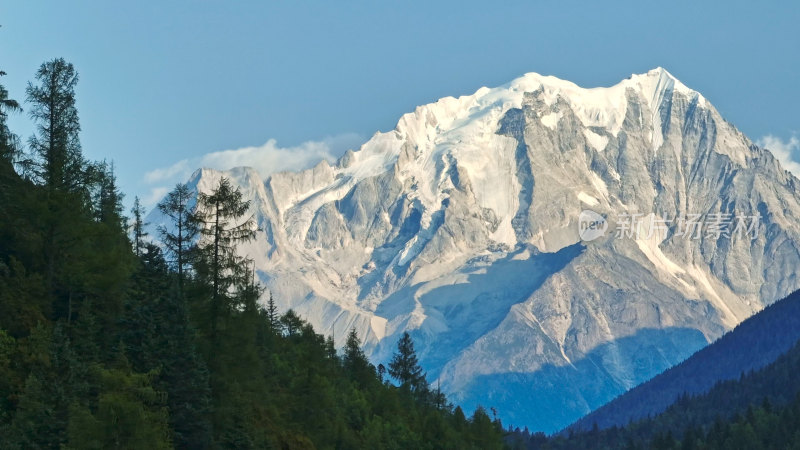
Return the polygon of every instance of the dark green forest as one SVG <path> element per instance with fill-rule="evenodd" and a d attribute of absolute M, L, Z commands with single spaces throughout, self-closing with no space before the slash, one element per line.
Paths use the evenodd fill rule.
<path fill-rule="evenodd" d="M 647 421 L 634 428 L 627 427 L 585 432 L 564 437 L 549 438 L 540 433 L 533 434 L 521 432 L 515 433 L 507 439 L 512 448 L 544 450 L 574 449 L 677 450 L 769 450 L 776 449 L 789 450 L 800 449 L 800 394 L 792 402 L 781 407 L 776 407 L 766 400 L 758 406 L 748 406 L 744 412 L 725 418 L 721 415 L 709 425 L 703 426 L 691 425 L 692 418 L 683 420 L 683 431 L 675 435 L 671 431 L 652 433 L 645 428 L 649 425 L 664 425 L 659 418 Z M 693 412 L 678 408 L 675 412 Z"/>
<path fill-rule="evenodd" d="M 24 93 L 9 94 L 0 84 L 0 449 L 320 448 L 503 448 L 503 427 L 481 407 L 468 416 L 427 383 L 409 335 L 402 336 L 393 359 L 376 368 L 367 360 L 355 330 L 348 335 L 344 348 L 337 349 L 332 338 L 321 335 L 293 311 L 277 311 L 275 303 L 256 280 L 252 262 L 237 255 L 236 246 L 254 237 L 255 226 L 240 192 L 223 179 L 212 192 L 194 197 L 185 185 L 178 185 L 157 207 L 172 223 L 158 229 L 158 236 L 147 236 L 146 214 L 137 199 L 132 210 L 125 212 L 111 162 L 86 161 L 82 152 L 75 88 L 79 77 L 74 67 L 60 58 L 43 63 Z M 23 140 L 6 125 L 9 114 L 25 114 L 36 125 L 35 135 Z M 24 95 L 24 101 L 13 101 L 14 95 Z M 258 300 L 270 298 L 265 307 Z"/>

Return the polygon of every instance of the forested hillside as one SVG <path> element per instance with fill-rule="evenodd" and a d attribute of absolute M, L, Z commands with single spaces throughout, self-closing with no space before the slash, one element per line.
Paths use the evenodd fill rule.
<path fill-rule="evenodd" d="M 596 424 L 600 429 L 615 426 L 620 426 L 660 413 L 682 396 L 703 394 L 720 381 L 737 379 L 744 373 L 759 369 L 774 361 L 800 341 L 800 290 L 767 307 L 745 321 L 710 345 L 702 349 L 680 364 L 636 387 L 578 421 L 570 430 L 590 430 Z"/>
<path fill-rule="evenodd" d="M 791 349 L 763 368 L 740 373 L 736 378 L 718 382 L 707 392 L 699 395 L 681 394 L 673 404 L 660 414 L 618 426 L 602 429 L 596 427 L 581 431 L 571 430 L 558 436 L 548 438 L 543 435 L 518 432 L 509 441 L 517 448 L 540 449 L 649 449 L 749 449 L 800 448 L 800 342 L 796 342 Z M 766 342 L 773 342 L 773 335 L 790 335 L 798 331 L 777 325 L 791 323 L 800 317 L 797 307 L 800 297 L 796 292 L 750 319 L 717 343 L 696 355 L 720 355 L 724 352 L 737 352 L 730 346 L 731 342 L 762 349 Z M 696 360 L 694 356 L 686 367 L 697 367 L 703 362 L 709 366 L 717 364 L 724 366 L 726 359 Z M 674 378 L 680 373 L 684 385 L 691 386 L 697 380 L 698 372 L 685 372 L 671 374 Z M 635 396 L 640 403 L 624 402 L 639 410 L 648 404 L 647 397 Z"/>
<path fill-rule="evenodd" d="M 596 449 L 601 450 L 623 449 L 628 450 L 686 450 L 690 449 L 717 450 L 751 450 L 800 449 L 800 395 L 791 403 L 777 407 L 766 401 L 749 407 L 744 411 L 726 419 L 720 418 L 705 426 L 686 426 L 680 434 L 675 434 L 669 431 L 665 432 L 651 433 L 646 430 L 647 426 L 660 423 L 660 419 L 644 422 L 636 427 L 611 428 L 605 430 L 584 432 L 566 437 L 549 438 L 542 434 L 518 433 L 508 438 L 508 443 L 515 449 L 548 450 Z M 691 409 L 678 411 L 674 412 L 692 413 Z"/>
<path fill-rule="evenodd" d="M 158 207 L 173 223 L 159 230 L 162 247 L 153 245 L 145 234 L 144 211 L 137 200 L 128 219 L 110 162 L 89 162 L 83 157 L 75 92 L 78 76 L 73 66 L 60 58 L 43 63 L 20 103 L 0 85 L 0 397 L 0 448 L 131 449 L 186 448 L 503 448 L 501 424 L 480 407 L 469 418 L 428 385 L 409 336 L 402 336 L 393 359 L 375 369 L 361 350 L 358 336 L 351 332 L 343 349 L 337 349 L 332 338 L 320 335 L 293 311 L 277 311 L 272 301 L 264 308 L 256 301 L 264 294 L 255 279 L 251 262 L 236 255 L 236 245 L 251 239 L 255 229 L 240 193 L 224 180 L 210 193 L 200 196 L 195 207 L 185 186 L 179 185 Z M 23 141 L 5 124 L 9 114 L 27 114 L 36 125 L 35 135 Z"/>

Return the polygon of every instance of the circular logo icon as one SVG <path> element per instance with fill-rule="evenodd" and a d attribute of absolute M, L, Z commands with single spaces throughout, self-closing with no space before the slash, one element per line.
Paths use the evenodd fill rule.
<path fill-rule="evenodd" d="M 600 237 L 604 236 L 608 226 L 606 219 L 598 213 L 591 210 L 582 210 L 579 216 L 579 236 L 584 241 L 592 241 Z"/>

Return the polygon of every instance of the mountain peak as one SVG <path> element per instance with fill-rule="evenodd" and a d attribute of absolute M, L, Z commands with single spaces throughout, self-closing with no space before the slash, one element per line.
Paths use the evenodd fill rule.
<path fill-rule="evenodd" d="M 246 171 L 199 172 L 198 192 L 211 188 L 218 176 L 230 176 L 253 206 L 259 226 L 258 238 L 242 246 L 282 309 L 292 308 L 324 333 L 342 337 L 355 327 L 374 361 L 388 361 L 399 334 L 412 332 L 429 375 L 468 409 L 492 397 L 508 419 L 551 431 L 561 428 L 625 390 L 680 361 L 752 313 L 800 286 L 782 271 L 800 262 L 800 197 L 776 164 L 756 166 L 751 143 L 696 93 L 660 67 L 607 87 L 585 88 L 556 77 L 530 73 L 495 88 L 484 87 L 469 95 L 442 98 L 402 116 L 394 130 L 378 134 L 334 165 L 272 175 L 265 181 Z M 580 215 L 587 207 L 606 218 L 609 232 L 590 242 L 582 241 Z M 731 215 L 727 238 L 720 233 L 692 231 L 680 220 L 700 214 L 708 221 Z M 663 219 L 670 233 L 623 233 L 627 224 L 644 229 Z M 735 232 L 737 224 L 753 228 L 754 236 Z"/>
<path fill-rule="evenodd" d="M 696 91 L 689 88 L 669 72 L 662 67 L 658 67 L 643 74 L 633 75 L 630 79 L 631 82 L 639 87 L 645 99 L 648 100 L 651 109 L 656 109 L 658 104 L 662 101 L 672 92 L 678 92 L 688 97 L 693 100 L 697 99 L 698 103 L 705 107 L 705 99 Z"/>
<path fill-rule="evenodd" d="M 435 102 L 417 107 L 415 111 L 402 116 L 395 130 L 402 136 L 412 139 L 418 147 L 429 147 L 435 141 L 441 141 L 444 135 L 456 130 L 459 136 L 471 129 L 478 132 L 484 128 L 480 123 L 489 124 L 512 108 L 521 108 L 526 93 L 535 93 L 548 108 L 559 108 L 555 104 L 562 100 L 567 103 L 584 126 L 604 128 L 615 137 L 621 128 L 629 106 L 628 91 L 633 90 L 650 111 L 653 123 L 658 122 L 657 115 L 662 103 L 671 100 L 674 93 L 682 94 L 702 107 L 709 106 L 704 98 L 697 92 L 689 88 L 661 66 L 642 74 L 635 74 L 612 86 L 587 88 L 551 75 L 544 75 L 534 72 L 527 73 L 503 85 L 494 88 L 482 87 L 472 94 L 458 97 L 444 97 Z M 382 150 L 393 146 L 381 145 Z M 654 143 L 658 145 L 659 139 L 655 138 Z M 556 118 L 555 114 L 548 121 Z"/>
<path fill-rule="evenodd" d="M 642 74 L 637 74 L 640 76 L 644 76 L 667 77 L 671 78 L 676 81 L 678 81 L 676 77 L 675 77 L 668 71 L 664 67 L 658 66 L 652 69 L 647 72 Z M 633 75 L 636 76 L 636 74 Z"/>

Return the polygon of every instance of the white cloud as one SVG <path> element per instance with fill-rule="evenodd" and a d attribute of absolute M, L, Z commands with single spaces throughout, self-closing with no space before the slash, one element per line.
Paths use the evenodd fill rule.
<path fill-rule="evenodd" d="M 150 188 L 150 192 L 146 196 L 140 200 L 143 206 L 149 208 L 158 203 L 169 192 L 170 188 L 165 186 L 159 186 Z"/>
<path fill-rule="evenodd" d="M 144 176 L 144 181 L 149 184 L 156 183 L 175 178 L 186 173 L 186 172 L 191 170 L 189 166 L 189 160 L 182 160 L 166 168 L 160 168 L 147 172 Z"/>
<path fill-rule="evenodd" d="M 243 166 L 254 167 L 264 178 L 275 172 L 291 170 L 292 171 L 302 170 L 313 166 L 324 159 L 334 163 L 347 149 L 356 149 L 364 140 L 361 136 L 354 133 L 347 133 L 317 141 L 308 141 L 292 147 L 280 147 L 275 139 L 271 139 L 262 145 L 212 152 L 199 157 L 181 160 L 168 167 L 158 168 L 145 173 L 143 181 L 150 186 L 150 193 L 142 200 L 144 205 L 152 208 L 169 190 L 175 184 L 186 180 L 192 172 L 200 168 L 211 168 L 222 170 Z"/>
<path fill-rule="evenodd" d="M 780 138 L 773 135 L 767 135 L 757 140 L 756 144 L 771 151 L 775 157 L 779 160 L 784 169 L 788 170 L 797 177 L 800 177 L 800 148 L 800 140 L 797 136 L 793 136 L 785 141 Z"/>

